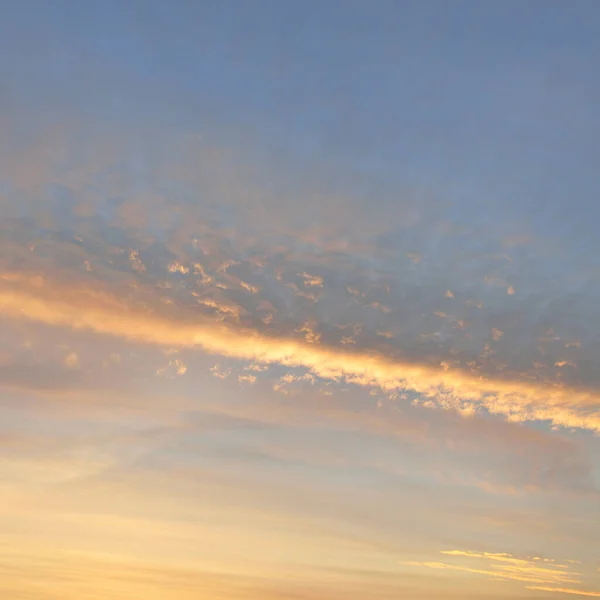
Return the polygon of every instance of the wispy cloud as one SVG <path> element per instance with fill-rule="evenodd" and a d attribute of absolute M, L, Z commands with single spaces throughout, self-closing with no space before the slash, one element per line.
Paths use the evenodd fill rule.
<path fill-rule="evenodd" d="M 540 586 L 526 586 L 526 589 L 555 593 L 584 596 L 589 597 L 600 597 L 600 592 L 589 591 L 585 590 L 565 588 L 550 587 Z"/>
<path fill-rule="evenodd" d="M 551 559 L 536 557 L 519 558 L 507 553 L 476 552 L 456 550 L 440 551 L 444 555 L 458 559 L 467 559 L 493 563 L 490 568 L 466 566 L 462 564 L 430 561 L 422 562 L 409 561 L 402 564 L 415 567 L 423 567 L 439 570 L 448 570 L 489 576 L 496 579 L 509 580 L 528 583 L 525 589 L 589 596 L 600 596 L 600 592 L 561 587 L 565 584 L 581 584 L 581 573 L 571 572 L 569 564 L 560 564 Z"/>

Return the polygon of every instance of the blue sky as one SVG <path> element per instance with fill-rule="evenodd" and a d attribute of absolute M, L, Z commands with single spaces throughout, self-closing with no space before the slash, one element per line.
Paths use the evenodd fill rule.
<path fill-rule="evenodd" d="M 598 536 L 600 397 L 600 242 L 597 236 L 600 138 L 597 3 L 593 2 L 148 2 L 5 2 L 0 30 L 0 310 L 2 316 L 0 461 L 0 557 L 3 567 L 0 591 L 16 599 L 204 599 L 501 598 L 526 599 L 600 595 Z"/>

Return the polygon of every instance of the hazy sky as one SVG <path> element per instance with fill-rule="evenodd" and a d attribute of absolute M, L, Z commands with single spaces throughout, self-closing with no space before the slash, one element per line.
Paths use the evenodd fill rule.
<path fill-rule="evenodd" d="M 600 108 L 600 4 L 597 0 L 545 1 L 176 1 L 0 1 L 0 597 L 12 600 L 506 600 L 600 597 Z"/>

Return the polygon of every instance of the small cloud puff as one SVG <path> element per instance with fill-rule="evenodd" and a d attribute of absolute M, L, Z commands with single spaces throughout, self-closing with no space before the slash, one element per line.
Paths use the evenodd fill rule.
<path fill-rule="evenodd" d="M 65 366 L 66 366 L 70 369 L 75 369 L 79 367 L 80 363 L 79 358 L 77 354 L 73 352 L 72 352 L 67 355 L 67 356 L 64 361 Z"/>
<path fill-rule="evenodd" d="M 324 279 L 321 277 L 304 272 L 301 276 L 302 276 L 304 280 L 303 284 L 307 287 L 323 287 Z"/>

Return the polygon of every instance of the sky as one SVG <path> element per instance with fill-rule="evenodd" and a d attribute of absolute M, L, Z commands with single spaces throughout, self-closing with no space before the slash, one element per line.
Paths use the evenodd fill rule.
<path fill-rule="evenodd" d="M 363 600 L 543 600 L 600 597 L 600 193 L 600 25 L 600 4 L 594 0 L 505 2 L 413 0 L 141 1 L 3 0 L 0 35 L 0 597 L 15 600 Z"/>

